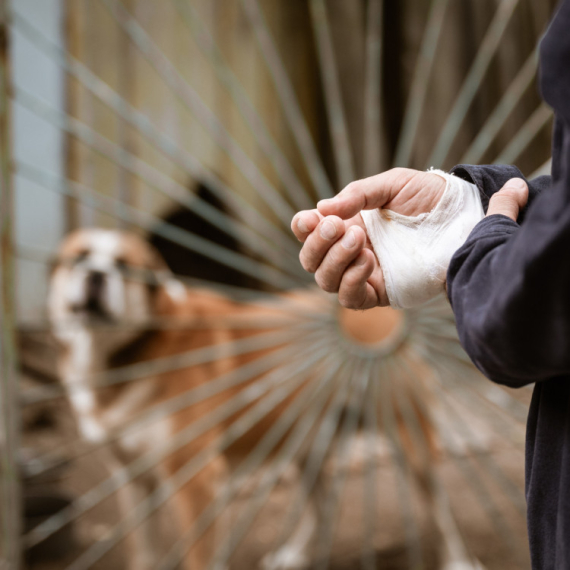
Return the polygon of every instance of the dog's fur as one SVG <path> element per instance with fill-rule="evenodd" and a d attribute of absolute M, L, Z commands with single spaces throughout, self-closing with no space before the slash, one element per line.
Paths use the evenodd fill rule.
<path fill-rule="evenodd" d="M 208 290 L 188 289 L 173 279 L 158 253 L 136 235 L 124 232 L 90 229 L 72 233 L 62 244 L 53 270 L 48 305 L 54 333 L 63 348 L 59 362 L 60 373 L 82 436 L 92 442 L 109 442 L 111 469 L 122 470 L 143 454 L 160 451 L 172 437 L 192 423 L 206 418 L 223 404 L 232 400 L 256 379 L 251 379 L 153 422 L 138 425 L 132 430 L 126 429 L 147 410 L 177 397 L 274 350 L 269 348 L 239 355 L 229 352 L 230 342 L 261 333 L 254 327 L 227 326 L 228 319 L 283 318 L 283 311 L 256 304 L 241 304 Z M 181 533 L 192 525 L 200 514 L 214 500 L 233 458 L 246 456 L 302 389 L 302 384 L 226 450 L 214 454 L 209 464 L 179 490 L 172 503 L 177 510 Z M 474 568 L 463 564 L 467 558 L 447 507 L 436 487 L 431 465 L 437 454 L 434 431 L 427 417 L 416 407 L 412 411 L 417 417 L 427 445 L 420 450 L 412 435 L 402 428 L 401 440 L 412 470 L 433 507 L 435 521 L 442 535 L 442 551 L 449 564 L 446 568 Z M 120 499 L 124 513 L 129 513 L 159 483 L 174 475 L 193 457 L 214 448 L 231 422 L 251 406 L 218 422 L 191 442 L 165 457 L 150 474 L 121 487 Z M 184 353 L 202 347 L 218 347 L 215 357 L 193 366 L 158 372 L 132 381 L 105 383 L 105 375 L 110 370 Z M 263 561 L 267 569 L 303 568 L 309 561 L 309 547 L 317 525 L 318 509 L 308 505 L 304 518 L 286 545 Z M 129 559 L 133 569 L 143 570 L 154 567 L 152 542 L 153 530 L 147 520 L 131 537 L 132 543 Z M 215 553 L 215 524 L 196 543 L 186 556 L 185 567 L 200 570 L 205 569 Z M 303 293 L 297 301 L 309 309 L 317 300 L 313 293 Z M 397 426 L 406 424 L 395 403 Z"/>

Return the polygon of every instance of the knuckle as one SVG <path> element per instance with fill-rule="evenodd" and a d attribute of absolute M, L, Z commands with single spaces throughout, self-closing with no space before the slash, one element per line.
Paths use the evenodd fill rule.
<path fill-rule="evenodd" d="M 320 288 L 324 291 L 330 293 L 336 292 L 338 289 L 333 282 L 333 281 L 329 276 L 323 275 L 323 271 L 317 271 L 315 274 L 315 281 Z"/>
<path fill-rule="evenodd" d="M 354 299 L 348 296 L 344 296 L 339 295 L 339 302 L 342 307 L 353 310 L 355 309 L 355 306 Z"/>
<path fill-rule="evenodd" d="M 300 263 L 304 270 L 310 273 L 314 273 L 316 269 L 315 264 L 315 263 L 308 259 L 307 254 L 304 247 L 300 252 L 299 257 Z"/>
<path fill-rule="evenodd" d="M 358 181 L 352 181 L 346 186 L 344 190 L 348 193 L 351 193 L 355 192 L 358 188 Z"/>

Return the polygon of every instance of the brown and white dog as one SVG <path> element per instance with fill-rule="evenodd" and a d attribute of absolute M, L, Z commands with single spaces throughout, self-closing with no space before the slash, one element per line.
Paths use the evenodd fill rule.
<path fill-rule="evenodd" d="M 159 254 L 144 240 L 132 233 L 88 228 L 68 235 L 59 249 L 51 279 L 48 307 L 53 332 L 62 347 L 59 363 L 59 371 L 82 437 L 93 443 L 109 442 L 109 468 L 117 473 L 142 455 L 162 450 L 176 434 L 194 422 L 202 420 L 251 385 L 256 376 L 157 420 L 128 428 L 147 411 L 168 402 L 274 350 L 280 346 L 232 354 L 231 341 L 271 332 L 271 328 L 248 327 L 247 323 L 256 318 L 283 318 L 283 313 L 253 304 L 241 304 L 208 290 L 187 288 L 173 278 Z M 183 487 L 172 502 L 178 510 L 180 534 L 191 526 L 202 511 L 212 503 L 226 474 L 229 457 L 246 455 L 294 398 L 295 390 L 226 450 L 213 459 Z M 119 497 L 123 514 L 129 514 L 159 484 L 175 474 L 193 457 L 215 446 L 227 427 L 242 411 L 238 411 L 219 421 L 191 441 L 164 457 L 153 470 L 120 488 Z M 155 567 L 152 524 L 148 521 L 131 534 L 130 565 L 137 570 Z M 215 524 L 187 555 L 186 566 L 195 570 L 205 569 L 214 552 Z M 151 368 L 134 380 L 108 382 L 104 374 L 140 363 L 164 361 L 173 356 L 172 365 L 153 373 Z M 304 525 L 302 538 L 285 548 L 286 567 L 299 567 L 306 563 L 306 549 L 310 540 Z M 215 351 L 194 365 L 176 365 L 176 356 L 202 348 Z M 227 324 L 233 317 L 234 327 Z"/>
<path fill-rule="evenodd" d="M 62 348 L 59 364 L 60 374 L 82 437 L 93 443 L 108 443 L 110 469 L 119 472 L 145 454 L 158 453 L 193 423 L 206 420 L 250 386 L 255 376 L 157 419 L 128 428 L 147 412 L 172 401 L 288 343 L 297 343 L 300 351 L 304 343 L 302 334 L 273 347 L 232 353 L 232 342 L 277 330 L 277 326 L 261 329 L 247 325 L 248 319 L 283 319 L 284 311 L 253 303 L 241 304 L 208 290 L 188 289 L 172 277 L 160 255 L 139 237 L 131 233 L 88 228 L 69 235 L 61 245 L 52 274 L 48 305 L 53 331 Z M 154 468 L 118 489 L 123 515 L 130 513 L 160 484 L 171 479 L 193 458 L 212 450 L 211 460 L 178 490 L 174 500 L 181 536 L 215 500 L 233 457 L 246 456 L 306 384 L 302 383 L 226 449 L 216 452 L 216 445 L 232 422 L 251 407 L 252 403 L 212 424 L 190 441 L 163 456 Z M 430 462 L 437 454 L 434 430 L 427 418 L 419 419 L 429 448 L 417 451 L 396 409 L 396 420 L 401 427 L 403 447 L 418 481 L 431 498 L 435 523 L 442 536 L 442 549 L 445 569 L 472 569 L 445 501 L 437 496 Z M 262 566 L 267 570 L 304 568 L 309 564 L 311 544 L 319 524 L 319 505 L 308 505 L 304 516 L 283 547 L 263 559 Z M 129 563 L 133 570 L 156 568 L 153 527 L 149 518 L 132 533 Z M 204 570 L 215 555 L 216 525 L 212 525 L 186 554 L 185 568 Z M 210 357 L 196 359 L 194 363 L 176 364 L 176 356 L 203 348 L 214 351 Z M 307 291 L 295 300 L 310 311 L 323 298 Z M 136 366 L 146 362 L 149 367 L 140 369 Z M 168 365 L 155 367 L 156 362 Z"/>

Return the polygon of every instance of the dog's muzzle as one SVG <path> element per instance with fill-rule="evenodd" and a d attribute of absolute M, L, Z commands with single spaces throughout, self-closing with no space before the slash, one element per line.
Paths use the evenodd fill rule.
<path fill-rule="evenodd" d="M 84 303 L 76 303 L 71 308 L 74 313 L 86 313 L 92 316 L 108 318 L 110 315 L 105 307 L 104 300 L 105 289 L 107 285 L 107 277 L 105 273 L 100 271 L 90 271 L 85 278 L 85 292 Z"/>

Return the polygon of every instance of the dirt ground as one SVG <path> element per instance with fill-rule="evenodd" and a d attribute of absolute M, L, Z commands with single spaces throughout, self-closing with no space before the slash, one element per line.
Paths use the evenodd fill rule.
<path fill-rule="evenodd" d="M 383 570 L 402 570 L 410 568 L 407 538 L 415 533 L 421 540 L 421 551 L 425 570 L 439 568 L 434 546 L 436 540 L 430 516 L 409 483 L 396 468 L 390 454 L 381 447 L 374 460 L 373 479 L 366 475 L 367 460 L 355 460 L 348 471 L 341 492 L 342 499 L 335 516 L 335 525 L 330 554 L 330 568 L 346 570 L 362 567 L 363 543 L 370 546 L 363 551 L 374 560 L 373 567 Z M 490 448 L 468 453 L 448 454 L 438 469 L 442 483 L 450 498 L 454 515 L 468 548 L 488 570 L 523 570 L 530 568 L 527 552 L 523 497 L 524 482 L 522 445 L 520 441 L 515 444 L 495 444 Z M 48 471 L 43 477 L 31 479 L 26 489 L 32 494 L 60 492 L 71 498 L 80 496 L 108 475 L 105 462 L 100 452 L 90 452 L 78 438 L 65 403 L 57 399 L 40 413 L 31 406 L 25 417 L 24 453 L 39 458 L 35 464 L 40 466 L 42 457 L 59 456 L 65 460 L 62 466 Z M 285 477 L 277 486 L 231 559 L 231 570 L 249 570 L 257 567 L 262 557 L 273 549 L 287 512 L 300 488 L 294 473 Z M 29 570 L 59 570 L 75 559 L 84 549 L 102 536 L 120 520 L 114 497 L 110 497 L 79 519 L 54 547 L 59 559 L 50 561 L 45 553 L 39 552 L 29 561 Z M 233 523 L 255 497 L 260 474 L 249 480 L 226 514 L 230 531 Z M 118 570 L 126 568 L 128 552 L 121 542 L 91 568 L 101 570 Z M 169 509 L 162 509 L 157 517 L 162 528 L 157 548 L 164 551 L 176 538 Z M 410 501 L 415 525 L 410 525 L 403 515 L 403 508 Z M 365 518 L 372 514 L 373 524 L 365 524 Z"/>

